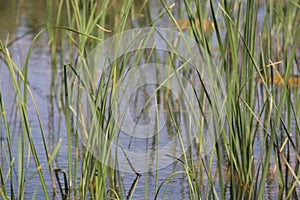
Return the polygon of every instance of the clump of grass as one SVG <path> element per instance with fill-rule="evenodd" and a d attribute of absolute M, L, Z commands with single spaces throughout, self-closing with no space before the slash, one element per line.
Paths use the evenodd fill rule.
<path fill-rule="evenodd" d="M 11 58 L 8 49 L 0 42 L 1 55 L 2 55 L 11 77 L 14 88 L 13 93 L 15 97 L 15 101 L 14 105 L 18 108 L 15 119 L 19 122 L 18 126 L 20 127 L 18 135 L 18 152 L 16 161 L 18 166 L 17 175 L 18 173 L 17 188 L 14 188 L 15 183 L 13 177 L 14 177 L 13 170 L 15 159 L 12 155 L 12 141 L 10 135 L 10 126 L 6 116 L 7 114 L 1 94 L 1 102 L 2 118 L 5 125 L 5 134 L 8 150 L 8 154 L 6 157 L 8 167 L 6 180 L 2 179 L 2 185 L 1 194 L 4 199 L 12 198 L 16 197 L 21 199 L 24 198 L 26 183 L 26 178 L 29 176 L 28 171 L 28 164 L 25 163 L 25 152 L 28 151 L 27 159 L 33 158 L 36 168 L 36 172 L 39 176 L 39 179 L 43 189 L 46 200 L 49 199 L 49 191 L 47 187 L 40 162 L 37 154 L 34 140 L 32 136 L 32 130 L 30 124 L 31 119 L 28 115 L 26 107 L 27 99 L 27 94 L 29 94 L 34 106 L 42 137 L 45 152 L 48 162 L 48 166 L 52 182 L 53 191 L 55 194 L 55 186 L 52 171 L 52 167 L 51 163 L 56 154 L 60 144 L 59 142 L 56 148 L 52 155 L 48 154 L 48 149 L 46 144 L 44 130 L 40 118 L 36 103 L 29 86 L 28 85 L 26 76 L 28 62 L 27 62 L 23 72 L 20 69 Z M 6 192 L 5 188 L 7 179 L 10 178 L 10 193 Z M 1 176 L 4 177 L 2 173 L 5 173 L 1 169 Z M 29 50 L 28 57 L 31 55 Z"/>
<path fill-rule="evenodd" d="M 199 129 L 196 135 L 197 145 L 189 148 L 177 161 L 168 176 L 159 178 L 159 169 L 154 170 L 154 192 L 156 198 L 165 197 L 172 182 L 178 175 L 184 175 L 190 199 L 260 199 L 267 198 L 267 187 L 270 182 L 274 182 L 276 197 L 281 198 L 296 198 L 300 188 L 299 175 L 299 118 L 300 108 L 298 87 L 291 87 L 290 80 L 299 75 L 299 56 L 300 20 L 299 3 L 293 0 L 277 2 L 272 0 L 264 2 L 254 0 L 246 1 L 207 1 L 185 0 L 176 4 L 167 4 L 164 0 L 160 1 L 162 8 L 158 16 L 151 15 L 150 1 L 145 1 L 138 10 L 135 1 L 79 1 L 75 0 L 59 1 L 48 1 L 48 27 L 37 34 L 30 48 L 24 68 L 17 66 L 11 58 L 5 46 L 0 41 L 0 52 L 11 77 L 14 88 L 16 122 L 20 128 L 18 132 L 18 155 L 13 157 L 10 122 L 0 88 L 0 116 L 4 132 L 1 138 L 7 146 L 0 146 L 6 161 L 0 165 L 0 196 L 5 199 L 23 199 L 27 185 L 29 157 L 33 158 L 45 198 L 48 199 L 56 194 L 55 172 L 64 172 L 65 191 L 61 188 L 62 198 L 101 199 L 133 199 L 141 180 L 141 175 L 145 180 L 143 196 L 148 199 L 149 194 L 151 175 L 145 173 L 141 174 L 133 168 L 132 183 L 128 185 L 124 180 L 128 175 L 106 165 L 95 158 L 93 153 L 84 148 L 80 142 L 80 133 L 101 132 L 102 134 L 87 138 L 87 144 L 102 146 L 100 153 L 103 159 L 118 163 L 112 155 L 113 149 L 104 137 L 117 138 L 120 131 L 112 116 L 113 98 L 117 98 L 118 81 L 128 70 L 137 66 L 143 62 L 147 63 L 151 61 L 160 62 L 162 52 L 152 51 L 143 51 L 126 55 L 111 62 L 110 70 L 105 71 L 98 77 L 94 77 L 96 69 L 86 61 L 86 55 L 112 32 L 120 33 L 130 27 L 129 19 L 135 11 L 146 10 L 145 21 L 154 26 L 167 17 L 178 31 L 194 38 L 201 50 L 203 57 L 219 71 L 221 77 L 225 79 L 223 94 L 208 93 L 202 79 L 203 75 L 197 66 L 194 71 L 184 67 L 182 75 L 194 74 L 191 82 L 197 96 L 197 105 L 203 110 L 202 117 L 195 124 Z M 31 51 L 37 38 L 46 31 L 48 32 L 52 65 L 51 84 L 51 98 L 59 98 L 59 109 L 65 116 L 66 133 L 68 141 L 67 148 L 68 153 L 66 169 L 56 169 L 54 159 L 60 148 L 60 139 L 53 150 L 49 150 L 40 116 L 28 83 L 28 70 Z M 182 133 L 178 126 L 178 116 L 176 112 L 176 98 L 163 88 L 157 88 L 149 97 L 155 96 L 158 104 L 162 104 L 168 115 L 167 128 L 169 134 Z M 44 171 L 36 150 L 37 141 L 32 137 L 32 131 L 26 105 L 29 98 L 33 101 L 47 161 L 46 167 L 50 175 L 52 188 L 47 187 Z M 206 152 L 204 135 L 207 130 L 206 106 L 214 107 L 213 117 L 218 123 L 214 124 L 213 131 L 219 137 L 211 151 Z M 175 68 L 183 67 L 176 54 L 164 54 L 164 63 Z M 215 107 L 210 100 L 219 95 L 225 100 L 223 107 Z M 147 150 L 157 148 L 161 138 L 157 137 L 147 143 Z M 118 11 L 114 14 L 109 13 L 112 8 Z M 85 109 L 85 115 L 81 115 L 79 111 Z M 158 160 L 148 160 L 153 165 Z M 17 181 L 14 172 L 15 167 L 17 172 Z M 113 16 L 115 23 L 110 23 Z M 208 29 L 206 23 L 211 24 Z M 160 122 L 156 121 L 157 128 Z M 280 75 L 280 80 L 275 79 Z"/>
<path fill-rule="evenodd" d="M 299 130 L 295 107 L 299 107 L 297 101 L 292 100 L 290 96 L 298 98 L 298 89 L 289 88 L 289 77 L 300 72 L 292 70 L 297 68 L 297 56 L 298 42 L 293 42 L 295 38 L 299 38 L 299 31 L 294 27 L 299 27 L 299 23 L 294 20 L 299 18 L 299 9 L 293 1 L 282 3 L 277 7 L 273 1 L 262 4 L 256 1 L 241 2 L 227 1 L 221 1 L 216 3 L 212 1 L 205 5 L 197 1 L 184 1 L 187 14 L 191 27 L 191 31 L 197 41 L 202 44 L 209 54 L 216 51 L 217 61 L 223 69 L 226 79 L 226 121 L 224 129 L 220 131 L 222 135 L 216 145 L 215 149 L 209 154 L 209 158 L 215 161 L 217 165 L 216 169 L 212 168 L 212 163 L 202 159 L 203 174 L 198 176 L 208 176 L 209 184 L 206 191 L 202 193 L 202 198 L 206 198 L 211 195 L 217 198 L 241 198 L 258 199 L 265 198 L 266 184 L 271 178 L 281 186 L 278 190 L 278 196 L 284 195 L 283 190 L 288 197 L 296 192 L 297 178 L 297 172 L 299 160 L 297 156 L 292 161 L 285 158 L 291 158 L 291 151 L 298 155 L 297 137 Z M 284 74 L 282 88 L 278 89 L 273 81 L 269 81 L 264 75 L 278 70 L 278 65 Z M 214 27 L 213 33 L 206 34 L 203 24 L 208 18 L 212 19 Z M 189 185 L 195 191 L 202 183 Z M 256 77 L 262 80 L 261 86 L 256 81 Z M 296 126 L 293 130 L 291 135 L 291 124 Z M 263 93 L 264 97 L 262 100 L 259 92 Z M 218 43 L 212 42 L 213 36 Z M 256 150 L 258 142 L 260 150 Z M 293 174 L 293 178 L 289 177 L 289 173 Z M 195 23 L 200 20 L 200 26 Z M 291 163 L 295 168 L 289 167 Z M 270 172 L 270 168 L 276 171 Z M 271 82 L 272 88 L 268 87 Z M 209 13 L 204 11 L 210 9 Z M 287 185 L 294 185 L 288 188 Z M 284 163 L 279 161 L 284 159 Z M 189 167 L 193 169 L 194 165 Z"/>

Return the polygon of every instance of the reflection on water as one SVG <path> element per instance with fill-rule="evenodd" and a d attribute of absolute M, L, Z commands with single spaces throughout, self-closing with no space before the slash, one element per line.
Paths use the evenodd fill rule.
<path fill-rule="evenodd" d="M 45 132 L 48 147 L 50 151 L 53 151 L 60 138 L 62 141 L 60 150 L 55 159 L 54 165 L 63 169 L 67 169 L 67 143 L 66 130 L 61 102 L 62 96 L 60 89 L 62 88 L 60 76 L 62 69 L 52 69 L 58 64 L 51 61 L 48 45 L 48 37 L 46 31 L 35 44 L 30 58 L 29 67 L 29 85 L 33 93 Z M 36 34 L 41 26 L 47 22 L 46 0 L 0 0 L 0 40 L 5 41 L 9 35 L 8 42 L 12 42 L 8 49 L 12 57 L 21 70 L 24 66 L 28 50 L 33 38 Z M 159 183 L 166 182 L 162 187 L 161 191 L 168 188 L 166 194 L 159 192 L 159 199 L 163 197 L 171 199 L 189 199 L 189 190 L 187 184 L 187 179 L 184 173 L 176 175 L 169 180 L 164 180 L 172 171 L 185 170 L 181 165 L 176 165 L 167 167 L 158 171 Z M 8 116 L 12 116 L 10 119 L 12 143 L 14 147 L 18 145 L 17 138 L 21 128 L 15 126 L 19 119 L 14 117 L 18 112 L 14 102 L 15 98 L 13 92 L 13 85 L 8 70 L 0 58 L 0 86 L 4 102 Z M 46 170 L 47 161 L 42 143 L 42 139 L 40 131 L 40 127 L 37 119 L 33 102 L 29 99 L 27 107 L 29 114 L 31 127 L 39 158 L 42 165 Z M 146 173 L 141 177 L 136 188 L 133 199 L 141 199 L 145 197 L 153 198 L 153 194 L 157 191 L 156 178 L 154 173 Z M 37 189 L 37 199 L 43 199 L 43 191 L 39 183 L 39 179 L 35 171 L 36 167 L 32 159 L 28 161 L 29 169 L 27 176 L 26 194 L 31 197 L 35 189 Z M 279 196 L 278 191 L 278 181 L 275 177 L 274 167 L 274 160 L 272 160 L 268 175 L 265 198 L 273 199 Z M 141 100 L 132 99 L 133 106 L 131 116 L 133 118 L 142 125 L 149 124 L 149 116 L 137 109 L 137 105 Z M 142 26 L 149 23 L 142 13 L 137 13 L 133 21 L 133 26 Z M 127 192 L 135 178 L 132 174 L 124 173 L 124 184 Z M 288 84 L 292 86 L 299 87 L 300 77 L 290 77 Z M 209 190 L 206 186 L 209 182 L 206 177 L 200 177 L 201 191 Z M 152 2 L 153 10 L 149 14 L 152 19 L 162 11 Z M 44 170 L 45 181 L 51 192 L 51 178 L 48 171 Z M 0 142 L 6 150 L 4 126 L 1 126 Z M 169 19 L 164 15 L 158 25 L 169 27 Z M 0 152 L 1 166 L 3 163 L 3 170 L 7 173 L 8 167 L 3 162 L 5 159 L 5 154 Z M 282 85 L 282 77 L 275 76 L 269 82 L 274 81 L 274 84 Z M 203 161 L 198 158 L 196 169 L 201 173 Z M 254 144 L 254 151 L 261 152 L 260 144 Z M 224 159 L 224 174 L 228 173 L 227 164 L 228 161 Z M 109 17 L 108 28 L 111 28 L 110 24 L 113 24 L 114 19 Z M 17 184 L 17 169 L 14 169 L 15 176 L 13 181 Z M 13 148 L 13 156 L 17 158 L 17 153 L 18 149 Z M 207 29 L 210 30 L 211 22 L 207 20 Z M 235 187 L 228 184 L 228 189 L 226 192 L 230 195 L 230 187 Z M 147 92 L 144 88 L 140 88 L 139 93 Z M 181 20 L 182 26 L 186 26 L 186 22 Z M 168 134 L 162 143 L 168 141 Z M 218 167 L 213 166 L 213 172 Z M 173 130 L 167 131 L 169 135 Z M 181 15 L 181 13 L 175 13 L 175 15 Z M 292 128 L 296 124 L 291 124 Z M 213 161 L 214 166 L 217 161 Z M 146 98 L 145 94 L 142 98 Z M 273 155 L 271 159 L 275 159 Z M 255 162 L 260 163 L 256 159 Z"/>
<path fill-rule="evenodd" d="M 35 43 L 30 58 L 28 72 L 28 83 L 35 99 L 38 110 L 43 126 L 49 150 L 52 152 L 60 137 L 63 139 L 63 145 L 56 159 L 55 165 L 65 167 L 66 163 L 65 161 L 67 156 L 65 147 L 67 143 L 65 133 L 65 128 L 63 124 L 64 119 L 60 109 L 56 104 L 58 102 L 49 97 L 56 95 L 50 93 L 52 70 L 50 63 L 48 44 L 46 32 Z M 0 0 L 0 38 L 4 44 L 8 37 L 8 50 L 12 58 L 20 69 L 23 69 L 29 48 L 33 39 L 41 26 L 45 25 L 47 19 L 46 6 L 46 0 Z M 0 58 L 0 86 L 3 99 L 10 126 L 12 152 L 15 159 L 15 167 L 18 163 L 18 137 L 22 130 L 18 123 L 20 117 L 19 108 L 15 99 L 14 90 L 10 74 L 5 64 Z M 27 105 L 29 121 L 39 159 L 42 166 L 46 184 L 50 192 L 52 187 L 52 180 L 47 167 L 47 160 L 43 145 L 41 133 L 33 101 L 29 98 Z M 31 198 L 35 189 L 37 192 L 36 199 L 44 199 L 44 193 L 41 187 L 35 164 L 31 155 L 27 164 L 27 152 L 30 144 L 26 144 L 25 151 L 25 165 L 29 167 L 26 176 L 25 197 Z M 5 174 L 7 173 L 8 167 L 4 157 L 5 155 L 0 152 L 1 162 Z M 14 187 L 16 194 L 18 179 L 17 168 L 13 170 Z M 7 149 L 6 140 L 1 140 L 3 149 Z M 5 133 L 3 126 L 0 137 Z M 8 187 L 6 191 L 11 191 Z"/>
<path fill-rule="evenodd" d="M 54 161 L 54 167 L 67 169 L 67 140 L 65 122 L 61 102 L 61 82 L 60 77 L 61 69 L 54 69 L 52 64 L 59 65 L 55 62 L 51 62 L 50 52 L 47 33 L 45 31 L 35 43 L 30 58 L 28 72 L 28 83 L 35 99 L 34 99 L 39 113 L 45 134 L 49 151 L 52 152 L 60 139 L 62 139 L 62 143 L 59 151 Z M 0 0 L 0 39 L 4 42 L 8 38 L 8 50 L 12 58 L 22 70 L 25 65 L 26 57 L 33 38 L 34 38 L 41 26 L 45 25 L 47 20 L 46 5 L 46 0 L 14 0 L 10 1 L 6 0 Z M 16 108 L 15 95 L 11 92 L 14 90 L 10 74 L 5 64 L 0 59 L 0 87 L 7 114 L 7 116 L 14 116 L 9 119 L 11 131 L 11 144 L 14 148 L 18 146 L 18 136 L 22 132 L 22 128 L 17 125 L 20 117 L 18 108 Z M 52 186 L 52 180 L 47 167 L 47 160 L 42 142 L 40 127 L 33 102 L 29 97 L 27 105 L 27 110 L 29 114 L 29 120 L 39 160 L 44 170 L 43 172 L 47 186 L 51 194 Z M 164 195 L 166 199 L 172 199 L 176 198 L 187 199 L 189 191 L 186 182 L 186 176 L 182 174 L 174 177 L 161 188 L 161 191 L 168 188 L 166 193 L 160 192 L 159 199 Z M 36 196 L 37 199 L 43 199 L 44 195 L 32 156 L 31 155 L 28 164 L 28 171 L 26 175 L 25 197 L 31 198 L 34 191 L 37 191 Z M 133 197 L 135 199 L 140 199 L 146 196 L 152 198 L 157 189 L 155 173 L 145 173 L 141 178 Z M 169 175 L 172 170 L 185 170 L 181 167 L 170 166 L 159 171 L 160 183 Z M 127 191 L 130 187 L 134 178 L 131 173 L 124 175 L 124 184 Z M 0 151 L 1 164 L 5 175 L 9 166 L 5 161 L 5 154 Z M 0 135 L 2 149 L 7 149 L 4 126 Z M 17 173 L 18 169 L 14 169 L 13 175 L 15 192 L 17 189 L 18 178 Z M 17 166 L 18 147 L 11 150 Z M 25 152 L 28 152 L 29 144 L 26 144 Z M 27 153 L 25 153 L 25 165 L 27 165 Z M 154 7 L 156 13 L 159 13 L 158 7 Z M 59 190 L 57 196 L 60 198 Z M 10 191 L 8 187 L 6 191 Z"/>
<path fill-rule="evenodd" d="M 10 34 L 10 40 L 23 34 L 28 31 L 31 31 L 37 28 L 46 23 L 46 0 L 24 0 L 20 1 L 16 0 L 0 0 L 0 11 L 1 15 L 0 20 L 0 37 L 2 40 L 7 38 L 7 34 Z"/>
<path fill-rule="evenodd" d="M 17 11 L 16 10 L 16 3 L 12 2 L 14 1 L 0 0 L 0 11 L 1 15 L 0 20 L 0 37 L 1 39 L 5 38 L 8 33 L 10 34 L 14 34 L 16 31 L 17 26 L 16 23 L 17 23 L 16 20 L 17 16 L 16 15 Z"/>

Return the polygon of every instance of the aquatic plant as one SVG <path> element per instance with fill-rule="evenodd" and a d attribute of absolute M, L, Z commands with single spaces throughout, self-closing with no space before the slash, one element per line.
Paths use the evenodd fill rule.
<path fill-rule="evenodd" d="M 297 199 L 300 187 L 299 174 L 299 115 L 300 111 L 299 90 L 299 74 L 300 4 L 294 0 L 284 1 L 228 1 L 224 0 L 216 1 L 186 0 L 173 2 L 159 0 L 160 12 L 153 14 L 151 1 L 102 0 L 86 1 L 75 0 L 53 1 L 47 0 L 47 24 L 36 34 L 28 51 L 24 66 L 18 66 L 11 57 L 8 43 L 0 42 L 1 67 L 5 66 L 12 80 L 14 101 L 9 111 L 0 85 L 1 152 L 0 179 L 0 196 L 4 199 L 22 199 L 27 198 L 26 190 L 29 186 L 26 181 L 37 174 L 45 200 L 59 195 L 64 199 L 121 199 L 150 198 L 167 199 L 173 182 L 179 178 L 187 191 L 182 191 L 184 198 L 195 199 L 238 199 L 293 198 Z M 159 168 L 159 154 L 154 153 L 150 159 L 145 161 L 147 166 L 154 167 L 149 171 L 139 171 L 131 164 L 135 162 L 123 151 L 131 172 L 122 170 L 111 141 L 122 142 L 120 123 L 125 117 L 115 111 L 124 105 L 117 100 L 125 87 L 124 80 L 129 82 L 137 77 L 124 78 L 128 72 L 143 64 L 162 63 L 169 66 L 168 78 L 160 82 L 168 82 L 173 77 L 183 77 L 189 83 L 179 81 L 180 95 L 161 84 L 138 88 L 135 95 L 127 102 L 130 109 L 140 111 L 131 113 L 137 125 L 148 122 L 152 115 L 156 129 L 161 128 L 160 113 L 165 116 L 165 128 L 166 138 L 171 138 L 178 134 L 178 142 L 174 152 L 180 149 L 183 153 L 178 157 L 174 154 L 168 154 L 169 158 L 174 160 L 170 166 L 166 166 L 168 174 L 160 172 L 165 168 Z M 97 58 L 91 59 L 92 50 L 109 37 L 124 34 L 124 31 L 143 26 L 158 27 L 162 26 L 193 39 L 199 50 L 190 49 L 183 53 L 192 52 L 205 61 L 192 66 L 179 51 L 174 50 L 167 52 L 153 48 L 140 48 L 143 50 L 127 52 L 111 61 L 109 57 L 104 57 L 104 61 L 109 67 L 98 73 Z M 67 139 L 65 165 L 59 165 L 55 158 L 62 147 L 62 138 L 56 141 L 54 147 L 50 147 L 28 76 L 32 51 L 41 35 L 47 35 L 51 62 L 51 82 L 49 102 L 57 106 L 62 117 L 65 130 L 63 137 Z M 159 134 L 144 140 L 146 153 L 154 152 L 153 149 L 159 149 L 165 135 Z M 192 145 L 185 150 L 183 133 L 196 129 Z M 192 90 L 196 101 L 180 105 L 180 100 L 185 99 L 184 95 Z M 37 140 L 33 135 L 31 122 L 36 119 L 41 140 Z M 109 47 L 105 49 L 117 52 L 124 47 L 119 40 L 114 43 L 114 48 Z M 212 77 L 205 77 L 201 64 L 212 68 Z M 205 134 L 210 131 L 215 134 L 214 144 L 208 143 Z M 27 109 L 28 102 L 32 103 L 34 108 L 34 117 Z M 29 197 L 35 198 L 38 193 L 38 185 Z M 213 99 L 222 99 L 222 106 L 215 105 Z M 101 158 L 97 157 L 90 146 L 96 147 L 101 150 L 96 152 Z M 219 87 L 217 91 L 210 91 L 211 83 Z M 36 151 L 40 143 L 43 147 L 43 153 Z M 154 73 L 157 81 L 164 73 Z M 194 115 L 198 117 L 193 124 L 189 121 Z M 16 134 L 18 140 L 14 143 L 11 137 Z M 209 127 L 210 117 L 212 117 L 214 124 Z M 269 187 L 273 187 L 272 194 L 268 193 Z M 129 141 L 134 142 L 134 137 L 129 137 Z M 187 130 L 181 130 L 180 125 L 184 126 Z M 155 111 L 151 113 L 151 109 L 154 104 Z M 194 110 L 189 109 L 190 104 L 194 106 Z M 188 83 L 193 90 L 187 89 Z M 141 43 L 143 47 L 148 43 Z"/>

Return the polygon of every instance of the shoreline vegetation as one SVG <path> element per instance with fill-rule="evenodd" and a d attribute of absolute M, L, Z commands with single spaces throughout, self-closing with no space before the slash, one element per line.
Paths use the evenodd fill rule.
<path fill-rule="evenodd" d="M 95 0 L 91 1 L 73 0 L 46 0 L 46 22 L 32 38 L 24 64 L 20 65 L 12 58 L 14 41 L 24 38 L 8 38 L 0 41 L 0 70 L 8 73 L 13 87 L 9 92 L 13 97 L 11 103 L 6 94 L 8 89 L 0 87 L 0 119 L 1 123 L 0 143 L 0 199 L 149 199 L 267 199 L 298 199 L 300 194 L 300 92 L 300 5 L 299 1 L 255 0 L 208 0 L 153 1 L 131 0 Z M 118 82 L 129 68 L 133 68 L 144 62 L 162 62 L 177 69 L 185 64 L 172 53 L 146 50 L 136 53 L 129 53 L 111 62 L 111 68 L 97 77 L 97 86 L 93 88 L 93 82 L 84 82 L 80 73 L 79 63 L 86 62 L 86 57 L 101 41 L 127 30 L 149 26 L 169 28 L 185 34 L 194 39 L 216 68 L 220 69 L 220 75 L 225 81 L 222 112 L 225 116 L 220 120 L 220 112 L 209 113 L 205 108 L 213 106 L 210 100 L 217 94 L 207 92 L 206 85 L 199 71 L 194 72 L 185 67 L 182 76 L 193 76 L 191 83 L 197 95 L 197 104 L 202 113 L 202 117 L 193 126 L 199 127 L 193 145 L 165 169 L 154 168 L 151 172 L 139 172 L 131 165 L 132 173 L 127 173 L 104 164 L 97 159 L 93 155 L 81 141 L 82 135 L 94 131 L 102 132 L 98 139 L 85 137 L 88 143 L 104 149 L 99 152 L 104 160 L 119 163 L 110 155 L 114 150 L 103 138 L 117 139 L 120 134 L 116 121 L 112 119 L 113 105 L 111 100 L 118 91 Z M 49 60 L 49 87 L 44 88 L 49 104 L 43 106 L 56 111 L 59 124 L 51 123 L 61 132 L 51 139 L 40 111 L 38 99 L 30 79 L 33 51 L 41 37 L 46 37 Z M 151 92 L 156 94 L 155 103 L 159 102 L 166 116 L 166 138 L 189 131 L 177 128 L 178 112 L 178 100 L 168 89 L 157 88 Z M 213 129 L 220 137 L 207 153 L 205 149 L 208 113 L 216 120 Z M 148 153 L 164 142 L 159 136 L 147 139 L 143 147 Z M 155 166 L 156 159 L 155 155 L 145 162 L 151 166 Z M 141 119 L 147 120 L 143 113 L 152 109 L 143 107 Z M 98 73 L 89 69 L 85 76 L 92 76 Z M 138 91 L 147 97 L 150 88 Z M 138 108 L 139 101 L 138 97 L 130 102 Z M 11 4 L 26 4 L 26 1 L 14 0 Z M 27 182 L 34 179 L 38 184 L 33 186 Z M 83 93 L 89 98 L 85 101 L 80 98 Z M 139 123 L 140 116 L 134 118 Z"/>

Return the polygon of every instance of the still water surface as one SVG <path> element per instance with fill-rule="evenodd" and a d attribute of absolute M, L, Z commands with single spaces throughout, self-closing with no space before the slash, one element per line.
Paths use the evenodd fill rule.
<path fill-rule="evenodd" d="M 47 34 L 45 31 L 35 43 L 30 59 L 28 74 L 28 81 L 34 96 L 45 132 L 49 151 L 53 151 L 60 138 L 62 143 L 54 163 L 56 167 L 67 170 L 67 139 L 64 114 L 61 108 L 60 98 L 62 98 L 61 90 L 62 84 L 61 76 L 57 75 L 62 73 L 62 68 L 58 66 L 55 72 L 52 66 Z M 46 4 L 45 0 L 20 1 L 17 3 L 14 1 L 0 0 L 0 37 L 3 42 L 8 41 L 8 49 L 13 59 L 21 69 L 25 64 L 26 57 L 33 38 L 47 21 Z M 0 59 L 0 86 L 6 109 L 10 124 L 13 150 L 13 156 L 17 158 L 18 152 L 18 143 L 17 139 L 19 132 L 19 127 L 14 124 L 15 121 L 14 116 L 16 113 L 15 107 L 12 81 L 9 73 L 4 63 Z M 34 106 L 31 100 L 28 100 L 27 108 L 29 113 L 31 127 L 40 162 L 46 169 L 47 161 L 42 143 L 39 124 L 36 115 Z M 164 197 L 167 199 L 189 199 L 189 192 L 185 175 L 178 175 L 173 177 L 168 186 L 167 192 Z M 35 190 L 37 191 L 36 199 L 43 199 L 43 191 L 39 183 L 39 178 L 35 171 L 36 167 L 31 155 L 31 160 L 28 161 L 29 169 L 26 180 L 27 180 L 25 191 L 25 198 L 31 198 Z M 144 199 L 145 184 L 148 183 L 148 192 L 147 196 L 152 199 L 157 186 L 155 186 L 156 178 L 154 173 L 143 174 L 138 183 L 134 194 L 133 199 Z M 167 177 L 174 168 L 178 170 L 183 170 L 180 165 L 167 167 L 158 171 L 159 184 Z M 264 196 L 271 199 L 276 197 L 277 186 L 275 180 L 271 178 L 265 190 L 269 193 Z M 127 192 L 135 178 L 134 174 L 124 174 L 124 184 Z M 45 181 L 51 192 L 51 179 L 48 170 L 44 170 Z M 5 134 L 5 128 L 2 124 L 0 135 L 1 141 L 1 145 L 8 145 L 4 142 Z M 153 2 L 152 11 L 155 17 L 160 11 L 157 6 Z M 5 152 L 0 152 L 1 165 L 5 160 Z M 167 25 L 168 20 L 163 18 L 161 26 Z M 136 20 L 135 25 L 137 26 L 144 22 Z M 17 181 L 17 169 L 15 169 L 15 184 Z M 60 193 L 54 198 L 61 199 Z M 256 152 L 261 152 L 258 147 Z M 208 182 L 205 179 L 203 183 Z"/>
<path fill-rule="evenodd" d="M 46 31 L 40 37 L 34 45 L 32 53 L 30 57 L 28 73 L 28 83 L 33 93 L 45 132 L 49 151 L 52 152 L 60 139 L 63 141 L 54 163 L 55 167 L 67 170 L 67 139 L 64 114 L 61 108 L 60 100 L 61 96 L 60 89 L 62 81 L 58 75 L 63 70 L 59 68 L 54 73 L 51 63 L 50 50 Z M 17 1 L 0 0 L 0 37 L 4 44 L 8 40 L 8 50 L 12 58 L 21 69 L 24 67 L 28 51 L 33 39 L 36 35 L 47 22 L 46 4 L 45 0 Z M 10 125 L 13 156 L 17 166 L 18 144 L 18 136 L 21 131 L 19 127 L 15 125 L 18 119 L 13 118 L 17 112 L 15 107 L 15 97 L 13 91 L 13 86 L 9 71 L 3 62 L 0 60 L 0 86 L 7 114 L 10 118 L 9 121 Z M 51 192 L 51 180 L 47 166 L 47 160 L 44 149 L 40 129 L 33 102 L 29 97 L 27 108 L 29 114 L 31 127 L 36 149 L 41 165 L 45 166 L 43 171 L 46 183 Z M 26 152 L 25 165 L 29 165 L 26 179 L 25 198 L 29 200 L 36 191 L 36 199 L 44 199 L 44 194 L 42 188 L 39 182 L 39 178 L 35 170 L 36 168 L 32 156 L 27 162 L 27 154 Z M 167 193 L 164 194 L 166 199 L 188 199 L 188 189 L 184 175 L 178 175 L 173 177 L 172 181 L 168 185 Z M 145 181 L 147 181 L 148 187 L 148 195 L 151 200 L 155 192 L 155 185 L 156 179 L 155 174 L 149 173 L 143 175 L 140 179 L 134 194 L 133 199 L 144 199 Z M 135 178 L 134 174 L 124 174 L 124 185 L 128 191 Z M 160 178 L 159 183 L 170 174 L 174 166 L 170 166 L 157 172 Z M 0 135 L 2 139 L 1 142 L 3 149 L 7 148 L 5 141 L 5 127 L 1 125 L 1 130 Z M 5 153 L 0 151 L 0 157 L 1 163 L 5 162 Z M 14 182 L 17 183 L 17 167 L 14 172 Z M 157 7 L 153 6 L 153 13 L 159 13 Z M 3 164 L 4 172 L 7 172 L 7 165 Z M 59 199 L 62 197 L 59 193 L 54 198 Z M 181 169 L 179 166 L 175 168 Z"/>

